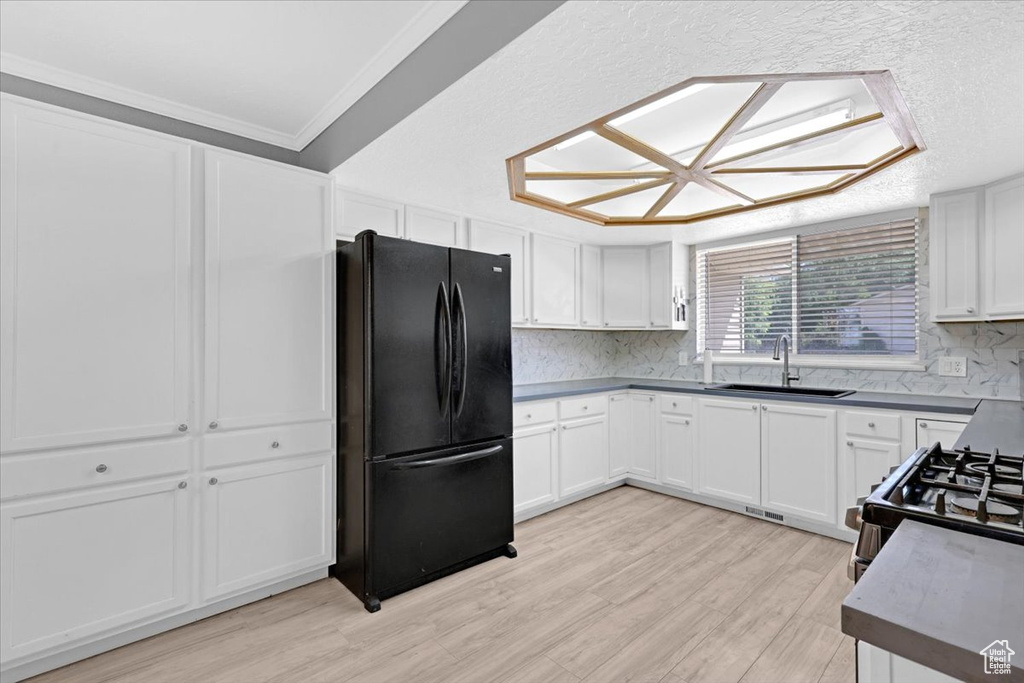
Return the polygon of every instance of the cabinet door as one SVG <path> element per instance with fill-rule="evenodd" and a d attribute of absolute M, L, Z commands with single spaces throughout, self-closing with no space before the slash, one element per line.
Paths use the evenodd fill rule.
<path fill-rule="evenodd" d="M 760 505 L 761 432 L 760 425 L 759 404 L 743 401 L 702 400 L 700 404 L 700 414 L 701 427 L 698 434 L 698 492 L 744 503 Z"/>
<path fill-rule="evenodd" d="M 601 248 L 593 245 L 582 245 L 581 258 L 582 262 L 581 275 L 581 304 L 582 308 L 581 319 L 581 327 L 600 327 L 602 323 L 602 278 L 601 274 L 602 266 Z"/>
<path fill-rule="evenodd" d="M 156 134 L 75 114 L 64 114 L 4 100 L 0 128 L 0 316 L 0 451 L 11 451 L 87 444 L 143 437 L 178 435 L 178 425 L 188 423 L 190 372 L 189 146 Z"/>
<path fill-rule="evenodd" d="M 673 287 L 672 276 L 672 242 L 651 247 L 649 251 L 650 273 L 649 281 L 650 321 L 650 327 L 661 328 L 669 328 L 672 324 Z"/>
<path fill-rule="evenodd" d="M 456 215 L 408 205 L 405 212 L 405 237 L 410 240 L 443 246 L 452 247 L 460 246 L 463 240 L 462 235 L 462 219 Z"/>
<path fill-rule="evenodd" d="M 980 309 L 978 290 L 978 220 L 980 205 L 979 191 L 973 190 L 967 192 L 933 197 L 929 214 L 930 264 L 930 283 L 932 299 L 932 317 L 937 320 L 978 318 Z"/>
<path fill-rule="evenodd" d="M 985 188 L 985 220 L 982 239 L 984 257 L 981 266 L 984 319 L 1024 319 L 1024 223 L 1024 175 Z"/>
<path fill-rule="evenodd" d="M 808 408 L 777 404 L 761 404 L 761 503 L 767 508 L 811 521 L 834 524 L 836 520 L 836 410 Z"/>
<path fill-rule="evenodd" d="M 659 416 L 658 447 L 660 463 L 660 481 L 664 484 L 689 490 L 693 489 L 693 456 L 694 442 L 692 417 L 670 414 L 663 414 Z"/>
<path fill-rule="evenodd" d="M 226 153 L 206 151 L 206 422 L 217 421 L 220 429 L 330 419 L 331 337 L 335 328 L 328 307 L 328 287 L 334 262 L 329 214 L 332 186 L 328 176 Z"/>
<path fill-rule="evenodd" d="M 557 427 L 552 425 L 522 430 L 514 435 L 513 444 L 513 479 L 514 513 L 519 513 L 532 508 L 556 501 L 558 492 L 557 479 Z"/>
<path fill-rule="evenodd" d="M 647 394 L 629 394 L 631 415 L 630 448 L 630 474 L 654 480 L 657 478 L 656 424 L 655 396 Z"/>
<path fill-rule="evenodd" d="M 341 189 L 336 189 L 336 215 L 335 226 L 336 236 L 341 239 L 352 240 L 356 234 L 365 230 L 372 230 L 381 235 L 396 237 L 403 237 L 405 233 L 404 226 L 404 206 L 397 202 L 362 195 Z"/>
<path fill-rule="evenodd" d="M 331 501 L 332 471 L 330 453 L 206 471 L 201 484 L 203 508 L 203 598 L 209 600 L 279 580 L 304 571 L 327 566 L 333 559 L 330 535 L 333 531 L 334 510 Z"/>
<path fill-rule="evenodd" d="M 899 443 L 888 443 L 856 438 L 847 438 L 840 451 L 842 456 L 840 470 L 840 496 L 838 512 L 856 504 L 857 498 L 869 494 L 872 485 L 880 483 L 892 467 L 900 464 L 903 455 Z"/>
<path fill-rule="evenodd" d="M 190 561 L 189 489 L 178 487 L 185 480 L 169 479 L 97 489 L 89 492 L 64 494 L 4 505 L 0 517 L 0 575 L 2 603 L 0 610 L 0 658 L 7 661 L 185 608 L 189 601 Z"/>
<path fill-rule="evenodd" d="M 558 456 L 559 464 L 559 496 L 563 497 L 604 483 L 607 477 L 608 467 L 608 422 L 605 416 L 565 422 L 561 424 Z"/>
<path fill-rule="evenodd" d="M 528 265 L 529 233 L 519 229 L 471 219 L 469 227 L 469 245 L 472 250 L 495 254 L 510 254 L 512 264 L 511 283 L 511 315 L 513 325 L 529 324 L 529 295 L 528 290 L 529 278 Z"/>
<path fill-rule="evenodd" d="M 579 244 L 560 239 L 534 234 L 532 240 L 532 323 L 540 325 L 569 326 L 577 325 L 579 318 Z"/>
<path fill-rule="evenodd" d="M 602 286 L 603 300 L 603 326 L 615 328 L 647 328 L 649 321 L 648 255 L 646 247 L 607 247 L 602 250 L 603 256 Z"/>
<path fill-rule="evenodd" d="M 626 393 L 609 396 L 608 414 L 609 418 L 609 479 L 624 476 L 629 472 L 630 453 L 632 448 L 631 437 L 631 405 L 630 398 Z"/>
<path fill-rule="evenodd" d="M 951 449 L 966 427 L 965 423 L 941 420 L 923 419 L 916 419 L 916 448 L 929 447 L 938 441 L 946 449 Z"/>

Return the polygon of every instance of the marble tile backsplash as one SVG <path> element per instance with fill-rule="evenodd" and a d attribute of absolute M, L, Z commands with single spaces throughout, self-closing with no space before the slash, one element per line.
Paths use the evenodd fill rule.
<path fill-rule="evenodd" d="M 890 392 L 1021 399 L 1019 355 L 1024 348 L 1024 322 L 935 324 L 928 321 L 929 297 L 926 229 L 922 228 L 920 236 L 919 311 L 921 357 L 925 371 L 906 371 L 799 367 L 802 386 L 837 387 Z M 595 331 L 514 329 L 513 334 L 513 374 L 516 384 L 610 376 L 701 380 L 704 372 L 699 364 L 678 365 L 679 351 L 685 352 L 691 360 L 697 356 L 696 332 L 650 331 L 613 332 Z M 731 382 L 773 383 L 779 380 L 780 367 L 773 365 L 719 365 L 714 368 L 714 381 Z M 964 356 L 968 362 L 967 376 L 963 378 L 942 377 L 937 374 L 941 356 Z"/>

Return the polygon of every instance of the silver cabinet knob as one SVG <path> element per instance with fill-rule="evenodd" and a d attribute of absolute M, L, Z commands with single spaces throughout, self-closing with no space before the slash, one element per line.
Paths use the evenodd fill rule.
<path fill-rule="evenodd" d="M 919 425 L 920 428 L 927 428 L 928 426 L 929 425 L 925 422 L 920 422 Z"/>
<path fill-rule="evenodd" d="M 650 324 L 651 328 L 652 327 L 655 325 L 654 321 L 651 321 Z"/>
<path fill-rule="evenodd" d="M 768 406 L 763 404 L 761 405 L 761 409 L 762 411 L 766 411 L 768 410 Z"/>
<path fill-rule="evenodd" d="M 211 485 L 215 485 L 219 482 L 217 477 L 211 477 L 209 480 L 209 484 Z"/>
<path fill-rule="evenodd" d="M 584 324 L 587 324 L 588 322 L 589 321 L 585 320 L 585 319 L 581 321 L 583 325 Z"/>
<path fill-rule="evenodd" d="M 280 443 L 276 440 L 272 442 L 271 447 L 275 449 L 280 447 Z"/>
<path fill-rule="evenodd" d="M 217 429 L 219 425 L 217 421 L 211 421 L 209 424 L 209 428 L 212 429 Z"/>
<path fill-rule="evenodd" d="M 178 431 L 183 433 L 187 431 L 188 429 L 188 425 L 183 423 L 178 426 Z"/>
<path fill-rule="evenodd" d="M 525 417 L 526 420 L 532 419 L 532 414 L 526 414 Z"/>
<path fill-rule="evenodd" d="M 751 406 L 752 410 L 758 410 L 758 406 L 757 405 L 753 405 Z"/>
<path fill-rule="evenodd" d="M 187 488 L 187 484 L 188 485 L 186 481 L 183 481 L 179 482 L 178 487 L 179 489 L 183 489 Z"/>
<path fill-rule="evenodd" d="M 651 396 L 649 397 L 648 398 L 649 402 L 653 402 L 655 397 Z"/>
<path fill-rule="evenodd" d="M 851 448 L 854 444 L 853 441 L 847 441 L 846 444 L 847 446 L 851 446 Z"/>
<path fill-rule="evenodd" d="M 588 406 L 587 405 L 583 405 L 582 408 L 583 411 L 588 410 Z"/>
<path fill-rule="evenodd" d="M 873 422 L 868 422 L 868 426 L 869 428 L 873 428 L 875 427 L 875 423 Z"/>
<path fill-rule="evenodd" d="M 969 313 L 974 313 L 975 309 L 973 307 L 969 307 L 965 310 Z"/>
<path fill-rule="evenodd" d="M 683 421 L 683 424 L 688 426 L 690 424 L 690 420 L 688 419 L 687 419 Z"/>
<path fill-rule="evenodd" d="M 673 401 L 671 404 L 673 408 L 677 407 L 677 402 Z"/>
<path fill-rule="evenodd" d="M 608 322 L 604 322 L 603 325 L 605 326 L 609 326 L 609 323 Z"/>
<path fill-rule="evenodd" d="M 108 468 L 106 464 L 100 464 L 96 466 L 95 471 L 102 474 L 103 473 L 107 472 Z"/>

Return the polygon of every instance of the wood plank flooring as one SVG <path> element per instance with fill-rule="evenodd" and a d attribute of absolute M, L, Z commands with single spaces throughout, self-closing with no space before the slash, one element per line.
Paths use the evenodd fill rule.
<path fill-rule="evenodd" d="M 632 487 L 620 487 L 516 526 L 517 559 L 497 559 L 384 602 L 382 611 L 372 615 L 334 579 L 327 579 L 77 663 L 33 679 L 37 683 L 143 682 L 418 682 L 443 681 L 533 683 L 620 682 L 664 683 L 735 682 L 833 683 L 854 680 L 853 641 L 839 632 L 839 605 L 852 586 L 845 575 L 849 544 Z"/>

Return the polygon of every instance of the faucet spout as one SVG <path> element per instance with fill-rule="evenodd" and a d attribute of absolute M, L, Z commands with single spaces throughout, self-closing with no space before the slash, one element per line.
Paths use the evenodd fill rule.
<path fill-rule="evenodd" d="M 790 387 L 792 381 L 799 381 L 799 376 L 794 376 L 790 375 L 789 366 L 789 354 L 791 343 L 790 339 L 787 334 L 782 334 L 776 337 L 773 354 L 773 360 L 780 360 L 780 346 L 781 348 L 783 362 L 782 383 L 782 387 Z"/>

